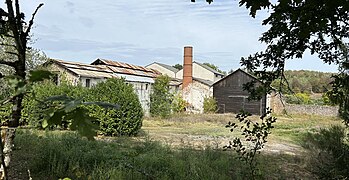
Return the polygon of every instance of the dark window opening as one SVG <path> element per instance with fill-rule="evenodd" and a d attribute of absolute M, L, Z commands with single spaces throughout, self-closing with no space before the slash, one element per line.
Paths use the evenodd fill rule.
<path fill-rule="evenodd" d="M 90 79 L 86 79 L 85 86 L 89 88 L 90 86 Z"/>
<path fill-rule="evenodd" d="M 148 90 L 148 84 L 146 84 L 145 89 L 146 90 Z"/>

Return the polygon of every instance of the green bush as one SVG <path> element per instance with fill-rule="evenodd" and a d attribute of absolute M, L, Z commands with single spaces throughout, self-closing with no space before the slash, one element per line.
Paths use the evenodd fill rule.
<path fill-rule="evenodd" d="M 309 150 L 309 162 L 308 166 L 313 173 L 321 179 L 345 179 L 345 177 L 349 177 L 349 147 L 347 138 L 347 134 L 344 127 L 338 126 L 333 126 L 328 129 L 322 129 L 317 133 L 314 134 L 308 133 L 304 139 L 303 143 L 303 147 Z"/>
<path fill-rule="evenodd" d="M 43 119 L 45 114 L 44 112 L 46 108 L 45 106 L 46 104 L 42 102 L 49 97 L 53 96 L 64 95 L 75 98 L 84 99 L 89 90 L 79 85 L 78 86 L 74 86 L 67 82 L 63 82 L 58 86 L 54 83 L 50 81 L 46 81 L 38 84 L 33 85 L 32 91 L 25 97 L 22 104 L 23 104 L 22 116 L 21 121 L 31 126 L 37 127 L 41 127 L 41 123 Z"/>
<path fill-rule="evenodd" d="M 108 79 L 107 81 L 99 83 L 89 90 L 87 101 L 95 101 L 106 102 L 114 104 L 118 104 L 120 108 L 116 110 L 112 109 L 105 109 L 95 105 L 95 106 L 88 107 L 90 110 L 90 115 L 97 118 L 100 124 L 100 132 L 105 135 L 113 136 L 118 135 L 136 135 L 140 129 L 142 125 L 143 111 L 137 95 L 135 93 L 133 89 L 132 85 L 126 84 L 124 79 Z"/>
<path fill-rule="evenodd" d="M 150 96 L 150 114 L 153 116 L 168 117 L 171 113 L 171 104 L 173 100 L 172 94 L 170 92 L 169 85 L 170 79 L 169 77 L 165 75 L 165 76 L 162 75 L 158 77 L 155 80 L 153 87 L 153 91 Z"/>
<path fill-rule="evenodd" d="M 120 105 L 120 109 L 116 110 L 112 109 L 105 109 L 96 105 L 85 106 L 89 111 L 89 115 L 96 118 L 100 128 L 100 133 L 104 135 L 114 136 L 117 135 L 135 135 L 141 127 L 142 123 L 143 113 L 140 103 L 136 94 L 135 94 L 131 85 L 127 85 L 123 79 L 108 79 L 107 81 L 102 82 L 91 88 L 87 88 L 80 86 L 74 86 L 68 83 L 63 82 L 58 86 L 49 81 L 34 85 L 32 91 L 23 101 L 22 121 L 27 122 L 30 126 L 40 127 L 44 117 L 45 105 L 42 101 L 49 97 L 59 95 L 65 95 L 85 101 L 94 102 L 106 102 Z"/>
<path fill-rule="evenodd" d="M 205 113 L 213 113 L 217 112 L 217 104 L 216 100 L 212 97 L 206 97 L 205 96 L 203 104 L 204 112 Z"/>
<path fill-rule="evenodd" d="M 303 93 L 297 93 L 294 95 L 285 95 L 285 99 L 287 103 L 292 104 L 310 104 L 311 100 L 309 94 Z"/>
<path fill-rule="evenodd" d="M 172 111 L 175 113 L 180 113 L 184 112 L 186 107 L 188 103 L 182 98 L 181 94 L 178 93 L 173 96 L 172 107 Z"/>

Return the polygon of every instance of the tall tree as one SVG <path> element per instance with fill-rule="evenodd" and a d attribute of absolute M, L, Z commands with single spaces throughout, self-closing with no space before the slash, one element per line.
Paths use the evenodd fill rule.
<path fill-rule="evenodd" d="M 2 48 L 7 47 L 15 48 L 15 52 L 6 52 L 6 53 L 15 57 L 15 59 L 0 59 L 0 65 L 5 65 L 13 69 L 13 76 L 12 80 L 13 86 L 16 92 L 9 100 L 12 102 L 12 110 L 11 117 L 6 124 L 8 128 L 2 130 L 2 134 L 3 132 L 5 137 L 4 140 L 6 142 L 0 144 L 4 144 L 4 147 L 0 149 L 4 151 L 1 153 L 2 165 L 2 175 L 5 180 L 7 175 L 6 168 L 10 162 L 10 154 L 12 150 L 13 143 L 13 139 L 15 136 L 15 130 L 19 125 L 19 121 L 21 117 L 22 104 L 23 96 L 24 98 L 23 90 L 25 86 L 26 78 L 26 56 L 28 40 L 30 39 L 30 32 L 32 28 L 34 22 L 34 18 L 37 13 L 39 9 L 44 5 L 40 3 L 32 15 L 30 20 L 26 23 L 24 13 L 20 10 L 19 0 L 5 0 L 6 9 L 0 8 L 0 44 Z M 1 75 L 1 79 L 7 76 Z"/>
<path fill-rule="evenodd" d="M 166 75 L 161 75 L 156 78 L 153 87 L 153 91 L 150 96 L 150 112 L 152 116 L 156 116 L 167 117 L 170 115 L 171 111 L 171 104 L 173 100 L 173 96 L 170 92 L 169 84 L 170 80 L 170 78 Z"/>
<path fill-rule="evenodd" d="M 324 63 L 339 65 L 339 71 L 338 75 L 334 76 L 332 100 L 340 104 L 341 114 L 345 122 L 349 122 L 349 59 L 348 53 L 349 29 L 349 0 L 280 0 L 276 1 L 268 0 L 240 0 L 238 5 L 244 6 L 249 10 L 252 17 L 256 17 L 256 12 L 263 9 L 267 9 L 270 13 L 268 17 L 261 23 L 269 27 L 267 31 L 263 33 L 259 40 L 266 45 L 266 49 L 262 51 L 241 59 L 241 64 L 245 66 L 248 70 L 253 71 L 266 83 L 270 85 L 273 80 L 281 77 L 280 83 L 287 83 L 284 74 L 286 60 L 297 58 L 302 58 L 305 52 L 308 51 L 313 55 L 317 55 Z M 210 4 L 214 0 L 205 0 Z M 267 88 L 262 91 L 267 91 L 271 88 Z"/>

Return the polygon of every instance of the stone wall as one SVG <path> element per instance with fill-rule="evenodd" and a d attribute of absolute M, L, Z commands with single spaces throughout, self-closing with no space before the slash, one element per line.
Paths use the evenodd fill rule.
<path fill-rule="evenodd" d="M 338 114 L 338 106 L 330 106 L 310 105 L 291 104 L 287 104 L 284 100 L 282 95 L 278 93 L 274 92 L 270 94 L 270 106 L 275 114 L 282 114 L 286 112 L 288 114 L 309 114 L 325 116 L 337 116 Z"/>
<path fill-rule="evenodd" d="M 337 116 L 338 114 L 338 106 L 328 106 L 310 105 L 306 105 L 290 104 L 286 104 L 285 106 L 285 110 L 287 113 L 288 114 L 308 114 L 326 116 Z"/>

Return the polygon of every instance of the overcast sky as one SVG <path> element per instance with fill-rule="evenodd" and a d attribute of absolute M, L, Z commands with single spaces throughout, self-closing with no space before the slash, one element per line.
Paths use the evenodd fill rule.
<path fill-rule="evenodd" d="M 192 3 L 188 0 L 70 0 L 21 0 L 22 6 L 28 18 L 41 1 L 45 4 L 39 11 L 35 20 L 35 27 L 32 31 L 36 41 L 32 46 L 43 50 L 49 57 L 63 60 L 90 63 L 99 57 L 138 65 L 146 65 L 156 61 L 171 65 L 178 63 L 182 64 L 183 58 L 183 46 L 192 45 L 194 49 L 194 60 L 201 62 L 207 62 L 215 64 L 221 69 L 226 71 L 239 68 L 239 60 L 257 51 L 263 50 L 265 46 L 258 41 L 259 36 L 268 28 L 262 26 L 261 22 L 266 16 L 267 12 L 259 13 L 256 19 L 251 18 L 244 7 L 238 8 L 238 0 L 215 0 L 214 4 L 208 5 L 202 0 Z M 287 69 L 302 69 L 333 72 L 337 72 L 337 66 L 324 65 L 318 58 L 307 55 L 301 60 L 292 60 L 286 64 Z"/>

